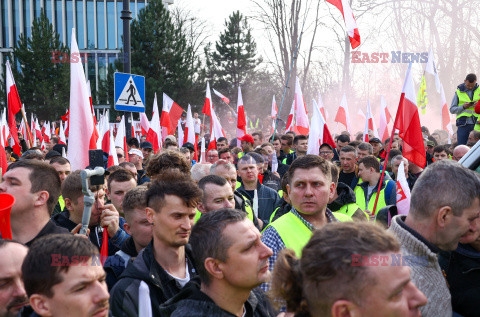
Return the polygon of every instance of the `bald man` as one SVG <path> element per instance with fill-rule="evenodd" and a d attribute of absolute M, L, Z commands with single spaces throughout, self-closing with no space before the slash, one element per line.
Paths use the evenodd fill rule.
<path fill-rule="evenodd" d="M 453 158 L 454 160 L 459 161 L 470 149 L 471 148 L 466 145 L 459 145 L 455 147 L 453 153 Z"/>

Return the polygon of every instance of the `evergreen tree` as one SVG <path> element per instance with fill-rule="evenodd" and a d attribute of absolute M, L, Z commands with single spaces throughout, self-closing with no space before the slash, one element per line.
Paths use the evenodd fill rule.
<path fill-rule="evenodd" d="M 225 29 L 220 36 L 219 40 L 215 44 L 215 51 L 210 52 L 211 46 L 206 46 L 207 66 L 206 77 L 212 81 L 218 89 L 222 90 L 230 96 L 236 96 L 237 86 L 248 86 L 253 80 L 255 76 L 255 69 L 262 59 L 256 59 L 256 44 L 251 34 L 251 30 L 245 17 L 237 10 L 225 22 Z"/>
<path fill-rule="evenodd" d="M 146 84 L 146 107 L 151 111 L 155 92 L 157 94 L 161 108 L 162 94 L 164 92 L 174 99 L 178 104 L 185 105 L 188 101 L 186 95 L 193 88 L 192 77 L 191 60 L 192 56 L 191 49 L 188 45 L 185 37 L 180 27 L 174 25 L 168 11 L 163 5 L 161 0 L 151 0 L 146 7 L 139 12 L 137 20 L 134 20 L 131 25 L 131 57 L 132 73 L 145 76 Z"/>
<path fill-rule="evenodd" d="M 14 61 L 12 64 L 12 68 L 18 88 L 21 100 L 25 104 L 27 111 L 36 113 L 39 119 L 54 120 L 65 113 L 65 109 L 68 108 L 70 84 L 69 73 L 70 64 L 66 62 L 63 58 L 69 56 L 69 50 L 60 42 L 59 35 L 54 31 L 50 22 L 43 12 L 41 17 L 34 20 L 33 23 L 31 37 L 27 37 L 25 34 L 21 35 L 13 50 Z M 18 67 L 13 67 L 13 65 L 18 65 Z"/>

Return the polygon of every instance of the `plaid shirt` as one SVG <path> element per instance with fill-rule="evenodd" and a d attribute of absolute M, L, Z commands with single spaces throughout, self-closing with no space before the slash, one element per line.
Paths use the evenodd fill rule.
<path fill-rule="evenodd" d="M 273 251 L 273 255 L 269 259 L 269 267 L 270 271 L 273 271 L 278 255 L 281 250 L 285 249 L 285 245 L 279 234 L 273 226 L 269 226 L 263 233 L 261 238 L 262 242 L 266 245 Z M 301 216 L 296 209 L 292 207 L 290 212 L 292 213 L 301 220 L 303 224 L 313 232 L 316 228 L 310 223 Z M 331 211 L 327 208 L 325 212 L 327 218 L 327 222 L 336 222 L 338 221 L 334 216 Z M 261 284 L 260 288 L 266 292 L 270 289 L 271 282 Z"/>

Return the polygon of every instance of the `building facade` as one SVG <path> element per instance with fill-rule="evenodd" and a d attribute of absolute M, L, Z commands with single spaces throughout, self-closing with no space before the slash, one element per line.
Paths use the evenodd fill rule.
<path fill-rule="evenodd" d="M 87 57 L 85 64 L 85 70 L 88 79 L 96 83 L 96 90 L 98 90 L 98 82 L 108 77 L 108 64 L 113 64 L 117 58 L 123 45 L 122 39 L 123 31 L 123 21 L 120 17 L 123 6 L 122 0 L 0 0 L 0 35 L 0 63 L 5 64 L 5 54 L 12 51 L 21 34 L 31 35 L 33 20 L 40 17 L 43 10 L 52 24 L 54 29 L 59 35 L 62 42 L 69 48 L 71 42 L 72 28 L 75 28 L 78 45 L 81 53 L 87 53 Z M 130 0 L 130 11 L 132 11 L 132 18 L 135 19 L 141 9 L 148 5 L 148 0 Z M 173 4 L 173 0 L 164 0 L 165 5 Z"/>

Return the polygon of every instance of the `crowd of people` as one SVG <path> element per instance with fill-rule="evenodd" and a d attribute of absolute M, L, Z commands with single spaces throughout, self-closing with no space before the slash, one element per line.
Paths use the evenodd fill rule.
<path fill-rule="evenodd" d="M 10 213 L 11 239 L 0 239 L 0 316 L 371 316 L 476 316 L 480 281 L 480 177 L 457 163 L 480 138 L 480 132 L 473 129 L 465 138 L 466 144 L 451 144 L 443 131 L 431 133 L 423 127 L 428 166 L 422 169 L 402 156 L 402 139 L 396 134 L 383 142 L 372 134 L 365 143 L 361 133 L 353 137 L 347 131 L 335 136 L 335 145 L 324 143 L 319 146 L 319 155 L 308 154 L 308 136 L 289 131 L 266 137 L 259 119 L 248 123 L 257 130 L 238 139 L 218 138 L 214 149 L 198 154 L 201 144 L 186 143 L 179 147 L 175 136 L 168 136 L 159 152 L 154 154 L 152 144 L 144 139 L 129 138 L 126 148 L 116 147 L 118 164 L 105 169 L 104 185 L 90 185 L 94 198 L 87 234 L 81 234 L 85 194 L 80 170 L 72 171 L 69 162 L 61 153 L 69 149 L 54 136 L 44 152 L 36 148 L 25 149 L 18 157 L 7 147 L 9 165 L 0 184 L 0 191 L 16 198 Z M 409 215 L 398 214 L 396 178 L 402 165 L 412 194 Z M 384 164 L 390 142 L 388 161 Z M 108 257 L 102 256 L 105 247 Z"/>

